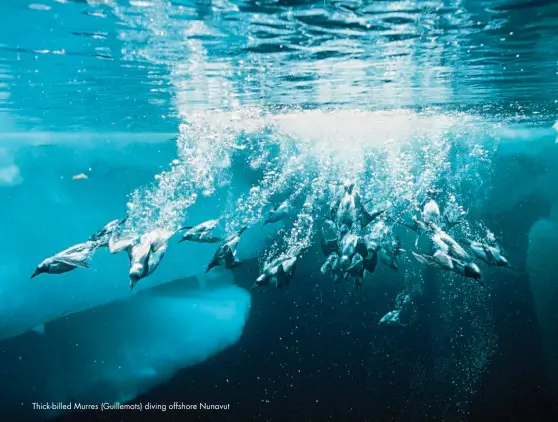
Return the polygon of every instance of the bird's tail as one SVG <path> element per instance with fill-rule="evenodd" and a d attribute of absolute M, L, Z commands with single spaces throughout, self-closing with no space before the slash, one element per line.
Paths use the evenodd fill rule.
<path fill-rule="evenodd" d="M 423 255 L 416 253 L 413 251 L 412 250 L 412 254 L 417 260 L 418 261 L 423 264 L 429 264 L 429 262 L 425 255 Z"/>
<path fill-rule="evenodd" d="M 394 252 L 394 256 L 397 257 L 401 252 L 405 252 L 405 250 L 401 248 L 401 241 L 399 237 L 397 236 L 395 239 Z"/>

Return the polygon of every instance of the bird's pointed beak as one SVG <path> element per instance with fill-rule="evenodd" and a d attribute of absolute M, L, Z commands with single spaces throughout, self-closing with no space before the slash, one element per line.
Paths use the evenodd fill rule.
<path fill-rule="evenodd" d="M 32 279 L 38 275 L 40 274 L 39 268 L 38 270 L 37 268 L 31 276 L 30 279 Z"/>

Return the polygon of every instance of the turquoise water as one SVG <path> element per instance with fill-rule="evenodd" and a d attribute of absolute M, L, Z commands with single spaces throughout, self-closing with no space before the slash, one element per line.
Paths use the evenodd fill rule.
<path fill-rule="evenodd" d="M 453 420 L 468 415 L 505 369 L 511 392 L 501 400 L 518 399 L 518 384 L 529 385 L 514 373 L 513 362 L 525 360 L 542 364 L 526 370 L 534 386 L 555 395 L 558 382 L 555 257 L 558 250 L 557 130 L 558 60 L 556 55 L 558 6 L 550 3 L 459 1 L 292 1 L 230 2 L 50 0 L 36 3 L 11 0 L 0 6 L 0 206 L 1 222 L 0 347 L 4 419 L 54 417 L 64 412 L 34 408 L 32 403 L 69 402 L 91 404 L 136 401 L 183 370 L 241 350 L 275 350 L 256 325 L 283 312 L 309 312 L 277 321 L 272 332 L 300 355 L 281 358 L 309 370 L 308 380 L 325 368 L 308 369 L 311 355 L 329 347 L 299 329 L 311 320 L 327 332 L 339 313 L 344 328 L 330 332 L 330 342 L 345 344 L 349 355 L 367 346 L 367 372 L 382 360 L 381 371 L 398 375 L 367 376 L 365 390 L 349 369 L 341 382 L 347 390 L 363 390 L 370 397 L 397 384 L 390 413 L 381 414 L 364 399 L 354 398 L 360 417 L 407 418 L 414 413 Z M 171 241 L 160 266 L 130 291 L 127 255 L 98 250 L 88 268 L 29 278 L 41 260 L 85 240 L 111 220 L 126 217 L 124 232 L 140 236 L 155 229 L 173 230 L 217 218 L 223 237 L 248 226 L 238 245 L 239 268 L 205 272 L 218 245 Z M 357 291 L 351 282 L 336 284 L 319 270 L 326 260 L 319 248 L 320 232 L 337 188 L 352 179 L 371 210 L 389 210 L 383 219 L 403 248 L 397 273 L 381 263 Z M 485 239 L 489 231 L 497 237 L 513 269 L 480 266 L 485 287 L 454 274 L 426 269 L 410 253 L 422 250 L 416 235 L 402 224 L 419 213 L 433 188 L 442 212 L 452 218 L 467 213 L 453 235 L 459 241 Z M 264 401 L 278 402 L 277 384 L 305 391 L 315 389 L 317 384 L 274 379 L 275 362 L 271 359 L 257 370 L 269 384 L 245 388 L 244 411 Z M 266 264 L 283 253 L 298 257 L 297 270 L 287 289 L 250 289 Z M 377 328 L 381 319 L 407 294 L 413 301 L 412 313 L 403 326 Z M 294 207 L 286 219 L 263 226 L 268 211 L 287 199 Z M 337 413 L 341 398 L 320 411 L 302 403 L 302 410 L 321 421 Z M 199 391 L 205 389 L 203 376 L 193 381 Z M 485 413 L 504 418 L 504 412 L 490 408 Z M 188 393 L 168 386 L 179 400 Z M 275 410 L 289 409 L 289 395 Z M 243 378 L 232 372 L 225 383 Z M 223 363 L 218 371 L 229 373 L 231 366 Z M 340 368 L 354 364 L 341 357 Z M 400 360 L 382 362 L 390 353 Z"/>

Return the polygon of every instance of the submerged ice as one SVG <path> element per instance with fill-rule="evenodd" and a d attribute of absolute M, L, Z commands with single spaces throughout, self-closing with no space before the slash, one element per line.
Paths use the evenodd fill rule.
<path fill-rule="evenodd" d="M 123 402 L 131 400 L 172 376 L 180 369 L 200 362 L 235 343 L 240 336 L 250 308 L 250 296 L 245 290 L 230 284 L 230 280 L 220 280 L 204 290 L 198 290 L 196 279 L 176 281 L 135 295 L 129 300 L 119 301 L 75 314 L 63 319 L 47 323 L 43 334 L 29 333 L 4 347 L 4 359 L 12 360 L 12 365 L 3 368 L 2 376 L 15 382 L 4 383 L 2 394 L 4 402 L 3 417 L 12 420 L 26 420 L 42 417 L 50 417 L 60 412 L 47 410 L 39 412 L 33 410 L 30 403 L 54 402 L 92 404 Z M 29 404 L 22 409 L 19 403 Z M 22 350 L 23 343 L 29 346 Z M 37 354 L 31 350 L 41 350 Z"/>

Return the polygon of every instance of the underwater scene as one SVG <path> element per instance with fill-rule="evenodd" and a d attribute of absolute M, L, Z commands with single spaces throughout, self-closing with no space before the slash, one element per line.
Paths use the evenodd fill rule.
<path fill-rule="evenodd" d="M 0 421 L 9 421 L 553 421 L 558 418 L 558 2 L 540 0 L 4 0 L 0 6 L 0 332 Z"/>

